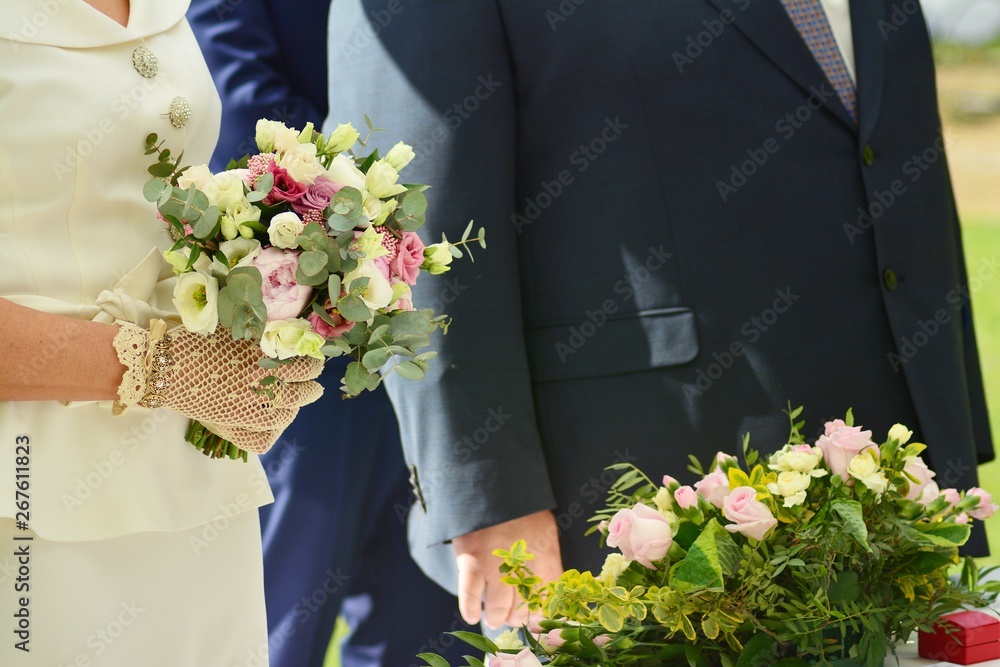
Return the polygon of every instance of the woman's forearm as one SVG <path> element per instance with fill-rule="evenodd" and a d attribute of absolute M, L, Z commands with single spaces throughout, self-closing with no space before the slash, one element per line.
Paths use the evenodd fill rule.
<path fill-rule="evenodd" d="M 0 401 L 55 400 L 114 400 L 125 369 L 119 362 L 112 343 L 118 329 L 117 325 L 102 324 L 50 314 L 17 305 L 0 297 Z"/>

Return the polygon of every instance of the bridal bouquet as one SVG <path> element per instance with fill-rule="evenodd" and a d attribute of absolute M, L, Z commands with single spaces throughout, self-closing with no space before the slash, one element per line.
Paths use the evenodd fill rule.
<path fill-rule="evenodd" d="M 430 344 L 429 333 L 448 326 L 447 316 L 413 308 L 410 291 L 422 270 L 436 275 L 449 270 L 452 259 L 464 255 L 459 247 L 476 241 L 485 248 L 484 230 L 470 240 L 471 221 L 460 242 L 425 245 L 417 234 L 426 219 L 425 186 L 398 183 L 399 172 L 415 157 L 411 148 L 400 141 L 381 159 L 377 151 L 357 156 L 353 146 L 366 144 L 350 124 L 341 125 L 328 137 L 314 130 L 311 122 L 301 131 L 264 118 L 256 124 L 256 143 L 260 153 L 231 162 L 226 170 L 213 174 L 206 165 L 182 167 L 154 133 L 146 138 L 146 155 L 158 155 L 143 191 L 147 200 L 156 203 L 160 218 L 167 223 L 176 242 L 164 255 L 178 276 L 173 301 L 185 328 L 209 336 L 221 327 L 238 340 L 256 341 L 264 354 L 261 365 L 270 369 L 304 355 L 322 359 L 346 355 L 353 358 L 342 380 L 342 390 L 348 398 L 377 387 L 384 373 L 395 372 L 408 379 L 421 379 L 435 353 L 422 350 Z M 212 457 L 247 458 L 243 452 L 194 421 L 186 439 Z M 256 390 L 268 396 L 276 377 L 270 376 Z"/>
<path fill-rule="evenodd" d="M 742 459 L 719 453 L 706 473 L 693 457 L 691 469 L 700 479 L 688 486 L 667 475 L 659 484 L 629 464 L 613 466 L 623 473 L 610 490 L 607 504 L 593 519 L 608 546 L 615 548 L 599 574 L 569 570 L 557 581 L 543 587 L 527 566 L 533 557 L 522 542 L 499 552 L 506 582 L 517 587 L 531 609 L 542 614 L 523 643 L 515 634 L 504 634 L 494 641 L 467 632 L 456 635 L 485 653 L 488 667 L 588 666 L 803 667 L 813 664 L 881 666 L 888 650 L 918 629 L 929 629 L 937 617 L 965 606 L 984 607 L 996 597 L 990 584 L 979 587 L 975 563 L 968 557 L 959 584 L 949 580 L 949 568 L 959 563 L 958 548 L 969 538 L 971 522 L 989 518 L 998 508 L 983 489 L 940 489 L 920 455 L 926 446 L 910 442 L 911 431 L 896 424 L 881 444 L 874 443 L 871 432 L 853 424 L 852 415 L 828 423 L 815 444 L 807 444 L 801 434 L 800 408 L 789 412 L 792 423 L 790 442 L 765 460 L 745 442 Z M 421 657 L 432 667 L 448 667 L 441 657 L 424 653 Z M 484 662 L 469 656 L 466 664 L 482 667 Z"/>

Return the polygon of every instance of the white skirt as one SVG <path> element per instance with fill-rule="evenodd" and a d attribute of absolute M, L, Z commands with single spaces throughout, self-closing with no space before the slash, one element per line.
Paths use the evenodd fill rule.
<path fill-rule="evenodd" d="M 0 665 L 15 667 L 260 667 L 268 666 L 260 529 L 256 509 L 182 531 L 137 533 L 106 540 L 56 543 L 16 529 L 13 519 L 0 519 Z"/>

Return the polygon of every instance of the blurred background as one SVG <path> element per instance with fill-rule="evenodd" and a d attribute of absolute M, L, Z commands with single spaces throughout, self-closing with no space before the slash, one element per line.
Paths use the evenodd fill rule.
<path fill-rule="evenodd" d="M 922 0 L 935 43 L 940 103 L 948 157 L 963 230 L 963 239 L 970 278 L 974 316 L 995 444 L 1000 448 L 1000 0 Z M 1000 462 L 994 462 L 980 468 L 981 486 L 1000 498 Z M 986 522 L 993 555 L 982 563 L 1000 564 L 1000 518 Z M 978 274 L 981 278 L 978 282 L 971 277 Z"/>

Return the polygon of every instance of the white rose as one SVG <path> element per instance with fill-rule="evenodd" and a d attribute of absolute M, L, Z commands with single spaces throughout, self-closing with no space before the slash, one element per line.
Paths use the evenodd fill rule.
<path fill-rule="evenodd" d="M 193 271 L 179 275 L 174 291 L 173 304 L 181 317 L 183 325 L 190 331 L 204 335 L 208 335 L 214 333 L 218 324 L 218 298 L 219 288 L 217 280 L 212 276 L 202 271 Z"/>
<path fill-rule="evenodd" d="M 398 184 L 398 172 L 383 158 L 377 161 L 370 166 L 365 178 L 365 187 L 368 192 L 381 199 L 390 197 L 405 192 L 406 188 Z"/>
<path fill-rule="evenodd" d="M 224 254 L 228 262 L 229 268 L 241 267 L 250 265 L 255 257 L 261 252 L 261 243 L 254 239 L 238 238 L 236 239 L 223 242 L 219 246 L 220 251 Z"/>
<path fill-rule="evenodd" d="M 498 649 L 505 650 L 519 650 L 525 647 L 519 636 L 519 630 L 512 628 L 498 635 L 493 642 Z"/>
<path fill-rule="evenodd" d="M 629 566 L 632 562 L 619 553 L 610 553 L 607 557 L 603 565 L 599 578 L 600 580 L 608 585 L 614 585 L 618 578 Z"/>
<path fill-rule="evenodd" d="M 197 189 L 202 190 L 206 182 L 212 178 L 212 173 L 206 164 L 189 167 L 178 178 L 178 187 L 186 190 L 193 184 Z"/>
<path fill-rule="evenodd" d="M 312 185 L 319 176 L 325 173 L 316 156 L 316 146 L 310 142 L 306 144 L 298 144 L 296 149 L 285 152 L 278 161 L 278 166 L 286 169 L 291 178 L 298 182 L 307 186 Z"/>
<path fill-rule="evenodd" d="M 806 498 L 806 491 L 811 483 L 812 476 L 800 472 L 784 471 L 778 474 L 777 482 L 767 485 L 768 490 L 773 494 L 784 497 L 784 507 L 791 507 L 802 504 Z"/>
<path fill-rule="evenodd" d="M 276 153 L 283 154 L 287 152 L 294 152 L 298 150 L 300 145 L 299 140 L 299 131 L 287 127 L 282 123 L 277 123 L 274 129 L 274 150 Z"/>
<path fill-rule="evenodd" d="M 385 160 L 398 172 L 408 165 L 415 158 L 415 153 L 409 145 L 399 142 L 387 153 Z"/>
<path fill-rule="evenodd" d="M 221 210 L 225 210 L 231 206 L 245 199 L 245 185 L 244 176 L 245 170 L 232 170 L 213 175 L 204 185 L 201 189 L 208 198 L 210 202 Z"/>
<path fill-rule="evenodd" d="M 360 135 L 353 125 L 349 124 L 339 124 L 335 130 L 330 135 L 327 140 L 327 150 L 338 153 L 342 152 L 350 148 L 356 142 Z"/>
<path fill-rule="evenodd" d="M 860 481 L 873 492 L 880 495 L 888 488 L 888 481 L 881 469 L 877 458 L 866 450 L 852 458 L 848 465 L 848 472 L 850 476 Z"/>
<path fill-rule="evenodd" d="M 330 167 L 327 171 L 326 176 L 335 183 L 342 186 L 354 188 L 361 191 L 365 188 L 365 175 L 357 167 L 352 159 L 345 155 L 337 155 L 333 160 Z"/>
<path fill-rule="evenodd" d="M 904 445 L 909 441 L 912 436 L 912 431 L 908 429 L 903 425 L 897 423 L 891 427 L 888 433 L 888 437 L 891 441 L 893 439 L 897 441 L 899 445 Z"/>
<path fill-rule="evenodd" d="M 275 137 L 279 128 L 285 128 L 284 124 L 278 122 L 265 119 L 259 119 L 256 124 L 255 141 L 259 150 L 263 153 L 268 153 L 274 151 Z"/>
<path fill-rule="evenodd" d="M 369 283 L 360 296 L 369 308 L 376 310 L 384 308 L 393 302 L 393 291 L 392 287 L 372 261 L 362 261 L 356 270 L 344 275 L 343 284 L 349 289 L 354 280 L 361 278 L 369 278 Z"/>
<path fill-rule="evenodd" d="M 272 245 L 285 249 L 289 249 L 297 247 L 297 237 L 301 234 L 304 229 L 305 225 L 301 218 L 294 212 L 285 212 L 277 215 L 272 218 L 268 231 L 269 238 Z"/>
<path fill-rule="evenodd" d="M 286 359 L 301 355 L 297 351 L 307 333 L 312 333 L 312 325 L 305 319 L 291 319 L 277 320 L 266 323 L 260 343 L 263 353 L 270 358 Z"/>

